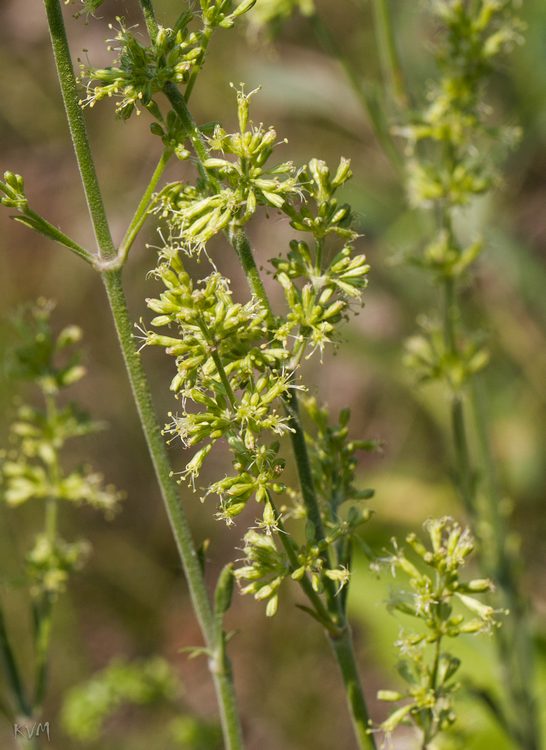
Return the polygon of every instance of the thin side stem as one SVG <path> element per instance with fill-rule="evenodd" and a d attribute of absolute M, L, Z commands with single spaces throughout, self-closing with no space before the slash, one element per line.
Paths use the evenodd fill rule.
<path fill-rule="evenodd" d="M 120 245 L 118 251 L 119 265 L 123 265 L 135 240 L 146 220 L 153 195 L 169 161 L 173 152 L 169 149 L 165 149 L 162 154 L 155 169 L 126 232 Z"/>
<path fill-rule="evenodd" d="M 96 240 L 99 259 L 110 259 L 117 254 L 113 243 L 94 163 L 89 144 L 85 123 L 79 102 L 80 98 L 72 64 L 61 7 L 59 0 L 44 0 L 53 51 L 62 93 L 63 102 L 85 194 Z"/>
<path fill-rule="evenodd" d="M 213 655 L 217 653 L 213 613 L 187 519 L 180 502 L 178 487 L 173 478 L 165 446 L 156 417 L 148 383 L 134 340 L 119 270 L 102 273 L 102 277 L 137 409 L 170 523 L 187 579 L 192 603 L 207 646 Z M 71 133 L 101 257 L 113 258 L 115 253 L 96 175 L 83 117 L 78 101 L 75 79 L 59 0 L 44 0 L 47 13 L 55 60 Z M 217 659 L 211 658 L 212 674 L 218 699 L 225 742 L 227 750 L 241 750 L 243 746 L 228 658 Z"/>
<path fill-rule="evenodd" d="M 187 105 L 187 101 L 178 88 L 174 83 L 168 82 L 163 89 L 164 94 L 168 99 L 174 111 L 178 116 L 186 134 L 191 142 L 197 157 L 197 167 L 202 178 L 205 182 L 213 187 L 217 188 L 218 184 L 211 175 L 207 173 L 204 164 L 207 158 L 207 152 L 203 136 L 197 125 L 193 119 Z"/>
<path fill-rule="evenodd" d="M 274 323 L 274 316 L 259 270 L 256 265 L 251 246 L 248 238 L 243 229 L 238 230 L 230 232 L 229 239 L 232 246 L 237 254 L 251 290 L 254 295 L 259 301 L 264 309 L 268 312 L 269 324 Z"/>
<path fill-rule="evenodd" d="M 322 600 L 318 594 L 313 588 L 311 582 L 306 573 L 298 582 L 312 605 L 318 618 L 330 634 L 340 635 L 341 632 L 338 626 L 333 622 L 330 614 L 323 604 Z M 269 502 L 275 513 L 279 530 L 279 537 L 289 560 L 292 572 L 300 566 L 296 554 L 295 544 L 291 536 L 286 530 L 283 520 L 277 512 L 270 497 Z"/>
<path fill-rule="evenodd" d="M 92 255 L 71 238 L 34 211 L 30 208 L 26 208 L 22 217 L 14 217 L 16 221 L 25 224 L 34 228 L 39 232 L 47 236 L 65 247 L 84 260 L 88 263 L 92 263 Z M 25 221 L 26 217 L 31 221 Z"/>
<path fill-rule="evenodd" d="M 303 499 L 308 513 L 308 517 L 314 527 L 317 539 L 324 540 L 325 534 L 319 504 L 317 498 L 305 436 L 303 429 L 300 422 L 298 401 L 296 393 L 291 389 L 286 400 L 286 405 L 290 420 L 289 424 L 292 429 L 291 436 L 292 447 L 298 470 Z"/>

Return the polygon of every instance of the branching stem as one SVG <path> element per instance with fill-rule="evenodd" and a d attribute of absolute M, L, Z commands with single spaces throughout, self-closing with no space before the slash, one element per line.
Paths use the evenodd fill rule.
<path fill-rule="evenodd" d="M 163 499 L 189 586 L 191 600 L 207 646 L 214 653 L 217 649 L 213 613 L 187 519 L 180 501 L 178 487 L 173 477 L 165 446 L 156 417 L 148 383 L 134 340 L 119 269 L 101 274 L 104 284 L 137 409 Z M 71 134 L 98 246 L 99 258 L 109 260 L 116 256 L 97 178 L 78 95 L 61 8 L 60 0 L 44 0 L 58 75 Z M 215 685 L 227 750 L 241 750 L 243 745 L 229 664 L 225 653 L 220 664 L 216 663 L 212 674 Z M 153 19 L 150 2 L 143 2 L 148 11 L 146 22 L 151 23 Z"/>

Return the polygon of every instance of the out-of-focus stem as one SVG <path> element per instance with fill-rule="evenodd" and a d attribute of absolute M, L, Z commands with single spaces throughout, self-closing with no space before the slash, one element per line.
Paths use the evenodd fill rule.
<path fill-rule="evenodd" d="M 396 44 L 391 11 L 391 0 L 373 0 L 377 41 L 384 80 L 391 90 L 394 98 L 401 108 L 407 107 L 409 103 L 404 78 Z"/>
<path fill-rule="evenodd" d="M 342 50 L 319 14 L 315 12 L 309 17 L 310 23 L 317 39 L 327 54 L 336 59 L 343 69 L 349 83 L 367 114 L 374 134 L 396 171 L 401 172 L 403 167 L 403 161 L 391 135 L 387 119 L 376 87 L 372 87 L 361 80 L 352 63 Z"/>

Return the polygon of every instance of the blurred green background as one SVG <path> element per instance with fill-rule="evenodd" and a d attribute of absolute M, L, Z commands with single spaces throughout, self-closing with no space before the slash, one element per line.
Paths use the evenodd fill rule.
<path fill-rule="evenodd" d="M 231 81 L 263 86 L 252 102 L 254 119 L 276 126 L 279 138 L 289 138 L 283 152 L 300 164 L 317 155 L 335 165 L 341 155 L 351 158 L 355 176 L 344 194 L 359 216 L 360 250 L 367 253 L 372 268 L 365 308 L 344 331 L 344 345 L 308 366 L 307 381 L 334 410 L 351 403 L 354 435 L 384 440 L 384 453 L 362 458 L 362 483 L 376 488 L 375 516 L 365 529 L 365 541 L 377 549 L 436 514 L 463 515 L 450 481 L 451 461 L 447 405 L 442 391 L 417 387 L 402 365 L 402 347 L 419 314 L 435 305 L 435 293 L 424 274 L 396 262 L 397 255 L 418 245 L 425 230 L 419 216 L 407 209 L 401 183 L 375 140 L 365 116 L 339 65 L 321 50 L 306 19 L 296 14 L 271 41 L 250 31 L 243 22 L 233 31 L 217 33 L 191 103 L 198 122 L 221 120 L 229 129 L 236 123 Z M 129 658 L 160 654 L 172 660 L 186 687 L 185 701 L 196 714 L 209 718 L 216 709 L 204 658 L 191 660 L 179 648 L 201 642 L 127 385 L 99 278 L 75 257 L 9 220 L 7 210 L 0 215 L 0 315 L 40 295 L 57 299 L 57 324 L 77 323 L 84 328 L 88 376 L 73 392 L 97 418 L 109 422 L 109 431 L 80 442 L 78 460 L 87 459 L 128 494 L 122 513 L 111 524 L 81 510 L 65 518 L 67 536 L 83 529 L 95 548 L 90 562 L 77 577 L 56 611 L 50 693 L 44 716 L 51 721 L 51 748 L 73 748 L 56 720 L 63 693 L 120 654 Z M 517 49 L 493 83 L 492 101 L 500 119 L 523 126 L 523 141 L 508 159 L 501 188 L 472 207 L 468 225 L 485 233 L 487 249 L 465 294 L 468 317 L 490 335 L 493 362 L 485 374 L 497 466 L 514 509 L 512 528 L 520 537 L 524 589 L 534 603 L 534 620 L 539 636 L 539 697 L 546 703 L 546 608 L 544 487 L 546 471 L 544 435 L 546 357 L 544 249 L 546 238 L 546 2 L 526 0 L 521 11 L 528 25 L 525 45 Z M 341 686 L 320 628 L 293 606 L 297 592 L 286 592 L 278 615 L 269 622 L 261 605 L 237 596 L 227 626 L 239 631 L 230 646 L 249 750 L 327 750 L 353 747 Z M 43 9 L 39 3 L 3 0 L 0 9 L 0 166 L 24 175 L 33 207 L 84 244 L 91 246 L 91 233 L 58 92 Z M 114 120 L 110 102 L 86 112 L 114 236 L 119 241 L 159 156 L 161 143 L 149 134 L 146 114 L 125 123 Z M 375 580 L 362 559 L 357 566 L 350 594 L 356 639 L 373 716 L 381 720 L 387 709 L 375 701 L 376 689 L 396 685 L 394 641 L 401 623 L 383 607 L 390 582 Z M 323 18 L 364 79 L 374 81 L 380 74 L 369 5 L 340 0 L 318 4 Z M 395 2 L 396 25 L 407 78 L 414 92 L 421 92 L 434 71 L 419 2 Z M 93 20 L 66 18 L 75 59 L 88 55 L 93 64 L 108 64 L 107 23 L 120 14 L 130 23 L 140 21 L 134 2 L 107 0 Z M 246 519 L 230 529 L 213 520 L 213 508 L 181 489 L 197 542 L 210 537 L 209 564 L 211 579 L 225 561 L 237 555 Z M 114 719 L 98 749 L 156 747 L 162 712 L 131 710 Z M 124 275 L 133 320 L 147 315 L 144 300 L 155 288 L 145 275 L 154 266 L 152 221 L 134 248 Z M 20 552 L 32 532 L 36 509 L 1 510 L 0 561 L 4 583 L 15 574 Z M 285 249 L 292 234 L 286 222 L 260 216 L 249 228 L 261 264 Z M 478 706 L 467 703 L 460 711 L 471 737 L 462 738 L 462 748 L 510 748 Z M 466 664 L 476 678 L 495 687 L 502 678 L 494 662 L 492 642 L 469 638 L 461 647 L 468 655 Z M 174 407 L 168 390 L 172 363 L 155 351 L 144 351 L 143 358 L 153 384 L 159 415 Z M 23 660 L 31 645 L 23 595 L 4 584 L 2 591 Z M 219 240 L 214 257 L 220 269 L 234 278 L 236 292 L 246 296 L 246 287 L 228 246 Z M 15 392 L 4 386 L 0 394 L 0 434 L 6 436 Z M 181 8 L 178 1 L 157 2 L 160 17 L 167 26 Z M 0 726 L 0 746 L 10 747 L 12 727 Z M 412 734 L 400 735 L 396 748 L 416 747 Z M 170 179 L 188 174 L 188 164 L 170 166 Z M 185 463 L 179 446 L 171 447 L 174 466 Z"/>

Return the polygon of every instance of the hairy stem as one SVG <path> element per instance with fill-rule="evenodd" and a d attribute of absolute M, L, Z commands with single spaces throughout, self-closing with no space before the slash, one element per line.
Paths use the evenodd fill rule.
<path fill-rule="evenodd" d="M 70 250 L 88 263 L 92 263 L 92 255 L 71 238 L 64 233 L 30 208 L 25 208 L 23 217 L 14 217 L 16 221 L 30 226 L 40 233 L 44 234 Z M 25 221 L 25 217 L 30 218 L 30 222 Z"/>
<path fill-rule="evenodd" d="M 180 501 L 178 486 L 173 478 L 170 464 L 153 406 L 150 390 L 134 341 L 119 270 L 102 275 L 105 285 L 135 401 L 173 533 L 183 565 L 194 609 L 207 645 L 211 652 L 215 652 L 218 646 L 215 639 L 214 619 L 197 554 L 191 535 L 188 521 Z M 242 742 L 229 666 L 226 658 L 221 664 L 215 662 L 212 670 L 217 692 L 227 749 L 234 750 L 242 747 Z"/>
<path fill-rule="evenodd" d="M 165 446 L 155 414 L 149 387 L 134 340 L 119 269 L 102 274 L 104 284 L 137 409 L 170 523 L 187 579 L 192 603 L 206 643 L 211 653 L 217 651 L 213 613 L 187 519 L 180 501 L 178 486 L 173 478 Z M 101 257 L 112 258 L 115 253 L 97 179 L 82 112 L 79 106 L 75 79 L 59 0 L 44 0 L 61 89 L 76 155 Z M 227 750 L 239 750 L 243 746 L 228 658 L 224 654 L 222 659 L 211 660 L 211 669 L 219 705 L 226 746 Z"/>

